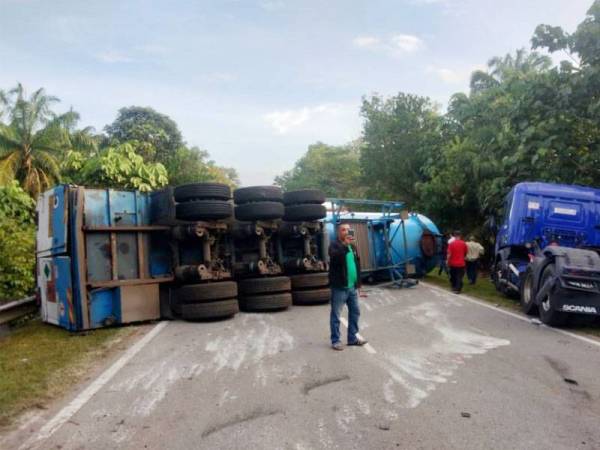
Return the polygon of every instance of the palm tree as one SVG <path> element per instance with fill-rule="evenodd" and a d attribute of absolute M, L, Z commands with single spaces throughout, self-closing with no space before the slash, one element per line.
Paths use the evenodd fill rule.
<path fill-rule="evenodd" d="M 79 117 L 73 110 L 59 116 L 52 112 L 51 106 L 59 100 L 55 97 L 47 95 L 43 89 L 38 89 L 27 99 L 22 85 L 18 83 L 17 87 L 0 96 L 0 106 L 8 117 L 8 124 L 0 123 L 0 184 L 5 184 L 13 179 L 17 179 L 25 190 L 34 197 L 60 180 L 60 170 L 59 161 L 64 154 L 75 145 L 83 143 L 89 134 L 87 129 L 74 133 L 74 126 Z"/>
<path fill-rule="evenodd" d="M 551 58 L 536 52 L 528 52 L 524 49 L 518 49 L 514 55 L 508 54 L 503 57 L 494 57 L 488 61 L 488 71 L 478 70 L 473 72 L 471 76 L 470 86 L 472 92 L 479 92 L 497 86 L 509 77 L 513 75 L 528 75 L 532 73 L 538 73 L 549 69 L 552 64 Z"/>

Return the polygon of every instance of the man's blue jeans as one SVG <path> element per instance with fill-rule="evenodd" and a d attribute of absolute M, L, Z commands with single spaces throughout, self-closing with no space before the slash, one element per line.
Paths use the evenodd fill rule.
<path fill-rule="evenodd" d="M 354 343 L 357 339 L 356 335 L 359 331 L 358 324 L 360 313 L 357 291 L 356 289 L 342 288 L 331 288 L 331 308 L 330 319 L 331 339 L 332 345 L 340 341 L 340 315 L 344 305 L 347 305 L 349 313 L 347 343 Z"/>

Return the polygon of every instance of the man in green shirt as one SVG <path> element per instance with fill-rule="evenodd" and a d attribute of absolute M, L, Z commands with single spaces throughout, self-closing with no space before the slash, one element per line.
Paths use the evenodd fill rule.
<path fill-rule="evenodd" d="M 368 342 L 357 335 L 359 330 L 358 323 L 360 313 L 357 290 L 360 286 L 360 261 L 356 248 L 353 244 L 353 237 L 351 233 L 349 224 L 340 224 L 337 231 L 337 239 L 330 244 L 329 251 L 330 265 L 329 276 L 331 291 L 331 307 L 330 318 L 331 342 L 333 350 L 343 350 L 339 328 L 341 311 L 345 303 L 348 308 L 348 330 L 347 341 L 348 345 L 363 345 Z"/>

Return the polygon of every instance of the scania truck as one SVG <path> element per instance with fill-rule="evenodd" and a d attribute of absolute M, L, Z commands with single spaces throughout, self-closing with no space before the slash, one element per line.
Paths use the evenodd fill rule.
<path fill-rule="evenodd" d="M 547 325 L 558 326 L 564 324 L 570 313 L 600 315 L 600 189 L 582 186 L 553 184 L 538 182 L 523 182 L 514 186 L 505 198 L 503 223 L 497 232 L 494 257 L 491 276 L 497 290 L 510 297 L 519 298 L 522 310 L 529 315 L 539 314 L 540 320 Z"/>

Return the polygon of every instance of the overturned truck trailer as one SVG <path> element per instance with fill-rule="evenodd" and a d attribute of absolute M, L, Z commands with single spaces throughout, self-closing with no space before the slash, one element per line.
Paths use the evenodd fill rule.
<path fill-rule="evenodd" d="M 60 185 L 40 195 L 37 205 L 38 224 L 36 244 L 37 293 L 41 306 L 41 314 L 44 321 L 73 331 L 160 318 L 159 286 L 173 280 L 171 253 L 168 236 L 171 227 L 150 225 L 150 196 L 145 193 L 107 189 L 91 189 L 66 185 Z"/>

